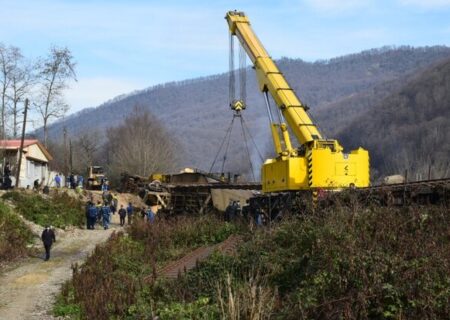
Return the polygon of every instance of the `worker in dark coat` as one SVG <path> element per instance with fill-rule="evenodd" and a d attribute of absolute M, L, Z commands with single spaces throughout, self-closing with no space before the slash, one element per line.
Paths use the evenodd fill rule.
<path fill-rule="evenodd" d="M 123 226 L 124 226 L 125 222 L 125 218 L 127 214 L 127 212 L 123 206 L 122 204 L 121 207 L 118 212 L 119 213 L 120 221 L 120 225 Z"/>
<path fill-rule="evenodd" d="M 229 204 L 226 209 L 225 212 L 224 216 L 224 220 L 227 222 L 229 222 L 233 219 L 235 211 L 234 201 L 230 200 Z"/>
<path fill-rule="evenodd" d="M 69 177 L 69 182 L 70 186 L 68 186 L 72 189 L 75 189 L 76 185 L 75 178 L 74 174 L 71 173 Z"/>
<path fill-rule="evenodd" d="M 10 163 L 8 162 L 6 162 L 6 164 L 4 168 L 4 175 L 5 177 L 9 177 L 11 174 Z"/>
<path fill-rule="evenodd" d="M 43 231 L 41 237 L 42 240 L 44 245 L 46 255 L 45 257 L 45 261 L 48 261 L 50 258 L 50 253 L 51 247 L 54 242 L 56 242 L 55 234 L 53 228 L 50 226 L 46 226 L 46 227 Z"/>

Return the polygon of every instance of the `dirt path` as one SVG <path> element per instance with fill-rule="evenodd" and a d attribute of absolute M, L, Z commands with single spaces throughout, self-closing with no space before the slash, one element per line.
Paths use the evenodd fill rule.
<path fill-rule="evenodd" d="M 95 246 L 107 240 L 114 230 L 121 230 L 117 213 L 112 219 L 111 229 L 103 230 L 97 225 L 95 230 L 85 230 L 77 229 L 56 234 L 57 240 L 51 251 L 51 260 L 46 262 L 43 260 L 44 252 L 43 247 L 39 256 L 32 257 L 21 263 L 16 267 L 11 267 L 3 272 L 0 276 L 0 319 L 27 319 L 37 319 L 41 320 L 54 319 L 48 314 L 51 310 L 55 295 L 59 292 L 62 283 L 71 278 L 72 274 L 71 265 L 76 262 L 82 262 Z"/>

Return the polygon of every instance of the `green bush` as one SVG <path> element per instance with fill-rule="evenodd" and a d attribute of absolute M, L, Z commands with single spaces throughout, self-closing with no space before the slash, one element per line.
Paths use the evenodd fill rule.
<path fill-rule="evenodd" d="M 27 245 L 31 243 L 33 239 L 33 235 L 27 226 L 26 227 L 17 215 L 13 214 L 8 206 L 1 201 L 0 202 L 0 261 L 8 261 L 24 255 L 27 253 Z"/>
<path fill-rule="evenodd" d="M 79 200 L 72 197 L 64 192 L 54 194 L 52 197 L 44 197 L 38 194 L 14 191 L 5 193 L 2 197 L 3 199 L 12 201 L 16 207 L 18 212 L 26 218 L 26 219 L 42 226 L 51 225 L 61 228 L 71 225 L 81 226 L 85 223 L 84 204 Z"/>
<path fill-rule="evenodd" d="M 73 286 L 70 282 L 66 282 L 62 287 L 62 294 L 57 297 L 55 303 L 53 307 L 53 314 L 58 317 L 69 317 L 72 319 L 81 319 L 82 315 L 80 306 L 75 300 L 74 290 Z"/>
<path fill-rule="evenodd" d="M 152 224 L 137 218 L 130 227 L 127 237 L 120 233 L 113 236 L 105 245 L 97 246 L 94 252 L 82 267 L 75 266 L 73 280 L 66 286 L 72 286 L 73 294 L 68 290 L 63 290 L 54 309 L 55 315 L 67 315 L 73 311 L 75 316 L 90 319 L 105 319 L 109 318 L 126 319 L 152 319 L 151 314 L 160 315 L 161 319 L 216 319 L 217 307 L 209 298 L 198 296 L 184 300 L 173 297 L 174 293 L 160 285 L 150 283 L 144 279 L 151 275 L 156 268 L 182 256 L 200 246 L 212 244 L 220 242 L 240 229 L 236 226 L 219 220 L 214 217 L 196 217 L 188 218 L 184 217 L 170 220 L 157 220 Z M 162 294 L 161 290 L 165 290 L 168 294 Z"/>
<path fill-rule="evenodd" d="M 370 318 L 441 319 L 450 317 L 450 253 L 450 239 L 447 234 L 450 229 L 450 216 L 445 208 L 433 207 L 411 208 L 380 208 L 364 209 L 354 212 L 346 208 L 328 209 L 309 217 L 284 222 L 269 232 L 260 231 L 253 240 L 244 246 L 240 256 L 243 267 L 256 266 L 268 277 L 270 286 L 278 289 L 283 303 L 278 312 L 282 318 L 291 319 L 325 318 L 364 319 Z"/>
<path fill-rule="evenodd" d="M 82 268 L 75 268 L 73 282 L 74 300 L 66 293 L 65 309 L 76 309 L 78 304 L 83 318 L 150 319 L 157 315 L 164 319 L 211 319 L 220 318 L 271 319 L 450 319 L 450 236 L 450 216 L 446 207 L 410 207 L 406 208 L 366 207 L 356 204 L 349 207 L 317 208 L 314 214 L 295 217 L 245 235 L 246 240 L 235 255 L 229 256 L 217 253 L 200 263 L 195 269 L 175 280 L 161 279 L 148 281 L 147 277 L 158 267 L 163 266 L 200 246 L 220 242 L 233 233 L 245 232 L 240 226 L 222 222 L 213 217 L 179 218 L 172 220 L 157 220 L 153 225 L 137 219 L 132 225 L 127 236 L 116 235 L 104 246 L 98 247 Z"/>

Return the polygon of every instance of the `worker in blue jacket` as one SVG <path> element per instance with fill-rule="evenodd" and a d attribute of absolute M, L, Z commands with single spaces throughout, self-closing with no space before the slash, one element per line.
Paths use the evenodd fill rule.
<path fill-rule="evenodd" d="M 88 229 L 93 230 L 95 229 L 95 224 L 97 219 L 98 213 L 98 209 L 91 201 L 88 205 L 87 214 L 87 219 Z"/>
<path fill-rule="evenodd" d="M 150 206 L 149 206 L 146 213 L 147 220 L 149 223 L 153 223 L 155 219 L 155 214 L 152 210 Z"/>
<path fill-rule="evenodd" d="M 109 227 L 110 222 L 111 214 L 110 206 L 106 203 L 103 203 L 105 204 L 101 207 L 103 224 L 104 230 L 107 230 Z"/>

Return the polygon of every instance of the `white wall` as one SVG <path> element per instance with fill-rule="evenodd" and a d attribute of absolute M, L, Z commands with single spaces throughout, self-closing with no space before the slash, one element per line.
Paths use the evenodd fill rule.
<path fill-rule="evenodd" d="M 27 187 L 28 184 L 32 188 L 35 180 L 39 178 L 39 183 L 43 183 L 42 182 L 45 177 L 44 185 L 47 183 L 47 177 L 48 171 L 47 164 L 29 159 L 25 159 L 25 161 L 23 161 L 20 179 L 19 184 L 20 187 Z M 25 175 L 21 174 L 25 173 Z"/>

